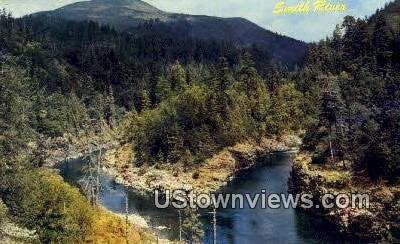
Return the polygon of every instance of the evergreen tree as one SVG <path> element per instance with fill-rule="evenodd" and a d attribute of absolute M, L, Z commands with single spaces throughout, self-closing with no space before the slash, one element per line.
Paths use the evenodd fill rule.
<path fill-rule="evenodd" d="M 104 117 L 107 123 L 110 128 L 114 128 L 116 119 L 116 115 L 115 102 L 113 89 L 110 85 L 108 88 L 108 92 L 105 98 Z"/>
<path fill-rule="evenodd" d="M 334 142 L 335 136 L 334 132 L 338 133 L 342 133 L 342 127 L 340 121 L 342 120 L 344 105 L 341 96 L 340 88 L 337 83 L 337 77 L 329 76 L 323 76 L 319 78 L 322 80 L 322 93 L 321 104 L 320 121 L 320 125 L 324 126 L 328 131 L 328 139 L 330 156 L 332 161 L 335 162 L 335 155 Z"/>
<path fill-rule="evenodd" d="M 269 99 L 268 92 L 266 88 L 265 83 L 262 79 L 258 74 L 256 69 L 254 67 L 254 63 L 251 59 L 250 54 L 246 53 L 243 59 L 241 67 L 239 73 L 239 77 L 240 83 L 244 85 L 245 93 L 249 100 L 251 115 L 255 120 L 264 122 L 267 112 L 269 105 Z"/>
<path fill-rule="evenodd" d="M 87 111 L 86 108 L 82 102 L 77 96 L 75 93 L 70 93 L 67 100 L 68 104 L 68 108 L 67 113 L 68 121 L 73 127 L 74 131 L 76 135 L 80 135 L 81 132 L 88 132 L 87 127 L 88 129 L 88 121 L 89 119 L 87 115 Z"/>
<path fill-rule="evenodd" d="M 29 81 L 22 70 L 12 66 L 5 66 L 3 75 L 0 75 L 0 103 L 1 101 L 0 111 L 0 176 L 4 170 L 17 169 L 27 162 L 20 162 L 25 158 L 28 147 L 27 143 L 35 137 L 35 132 L 30 126 L 31 122 L 34 121 L 32 111 L 33 111 L 31 98 L 32 94 L 29 85 Z"/>
<path fill-rule="evenodd" d="M 211 85 L 214 89 L 216 91 L 220 93 L 224 93 L 225 92 L 229 89 L 233 82 L 233 80 L 230 72 L 229 65 L 227 59 L 223 57 L 224 58 L 220 58 L 216 66 L 215 71 L 214 77 L 213 77 Z"/>
<path fill-rule="evenodd" d="M 157 103 L 159 103 L 167 99 L 171 94 L 171 85 L 169 81 L 163 76 L 159 76 L 156 87 L 156 97 Z"/>
<path fill-rule="evenodd" d="M 274 135 L 283 135 L 291 132 L 292 131 L 299 131 L 302 127 L 303 111 L 301 111 L 302 103 L 302 98 L 303 94 L 296 89 L 294 83 L 288 83 L 290 84 L 282 85 L 276 89 L 276 94 L 273 95 L 272 100 L 271 112 L 266 119 L 267 129 L 268 133 Z"/>
<path fill-rule="evenodd" d="M 180 91 L 186 88 L 187 87 L 186 72 L 179 62 L 180 61 L 176 61 L 174 65 L 172 66 L 171 70 L 172 74 L 172 78 L 171 85 L 172 90 L 176 91 Z"/>
<path fill-rule="evenodd" d="M 141 111 L 147 110 L 151 108 L 152 106 L 150 98 L 149 93 L 146 89 L 142 89 L 140 93 L 140 105 Z"/>
<path fill-rule="evenodd" d="M 393 33 L 390 27 L 387 23 L 385 17 L 382 15 L 378 15 L 376 19 L 376 23 L 372 37 L 372 41 L 374 46 L 377 57 L 377 63 L 379 68 L 382 73 L 383 71 L 385 76 L 388 72 L 390 67 L 391 67 L 391 63 L 393 55 L 393 47 L 395 38 Z"/>
<path fill-rule="evenodd" d="M 226 58 L 221 58 L 216 66 L 210 85 L 212 89 L 210 104 L 211 118 L 215 121 L 215 125 L 223 123 L 223 121 L 227 119 L 230 108 L 230 101 L 229 90 L 233 82 L 233 79 L 230 73 L 229 66 Z"/>

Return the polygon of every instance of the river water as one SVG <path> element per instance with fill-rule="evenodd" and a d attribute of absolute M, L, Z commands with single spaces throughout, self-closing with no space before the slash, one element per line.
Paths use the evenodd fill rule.
<path fill-rule="evenodd" d="M 244 209 L 218 209 L 216 217 L 217 229 L 217 243 L 235 244 L 296 243 L 341 243 L 340 235 L 329 225 L 320 219 L 309 216 L 297 210 L 280 208 L 279 209 L 261 208 L 260 203 L 254 210 L 245 204 Z M 158 228 L 160 236 L 176 240 L 179 238 L 179 216 L 177 211 L 173 209 L 166 209 L 160 210 L 155 207 L 153 198 L 144 196 L 133 190 L 117 183 L 108 174 L 101 174 L 101 189 L 100 200 L 103 206 L 111 211 L 118 213 L 125 213 L 126 196 L 128 196 L 129 212 L 141 215 L 146 218 L 151 226 Z M 236 178 L 220 191 L 224 193 L 235 193 L 254 194 L 266 190 L 267 194 L 272 193 L 287 193 L 287 183 L 291 168 L 292 157 L 291 153 L 277 153 L 272 155 L 257 166 Z M 76 186 L 84 174 L 82 169 L 86 160 L 78 159 L 63 163 L 60 167 L 60 172 L 66 181 Z M 201 215 L 202 228 L 204 233 L 202 243 L 213 243 L 213 216 L 210 212 L 203 210 Z"/>

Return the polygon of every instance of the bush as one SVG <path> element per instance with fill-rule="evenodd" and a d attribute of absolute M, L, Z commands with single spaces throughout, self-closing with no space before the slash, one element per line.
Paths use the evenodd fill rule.
<path fill-rule="evenodd" d="M 61 177 L 45 171 L 25 171 L 8 176 L 6 180 L 7 185 L 3 194 L 3 198 L 9 209 L 10 216 L 14 218 L 17 223 L 27 228 L 36 230 L 41 242 L 44 243 L 77 243 L 83 240 L 92 222 L 93 210 L 85 198 L 80 194 L 78 190 L 63 182 Z"/>
<path fill-rule="evenodd" d="M 39 238 L 41 243 L 122 243 L 126 240 L 125 231 L 126 226 L 125 221 L 118 216 L 95 207 L 92 207 L 84 196 L 75 188 L 64 182 L 60 176 L 51 173 L 47 171 L 24 171 L 13 175 L 7 176 L 5 190 L 1 193 L 5 202 L 9 208 L 9 217 L 14 222 L 31 230 L 35 230 Z M 130 225 L 128 238 L 133 243 L 150 243 L 151 237 Z M 0 201 L 0 221 L 5 215 L 5 205 Z"/>

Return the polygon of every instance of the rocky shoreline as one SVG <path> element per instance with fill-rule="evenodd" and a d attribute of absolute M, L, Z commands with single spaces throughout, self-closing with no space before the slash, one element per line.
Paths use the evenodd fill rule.
<path fill-rule="evenodd" d="M 167 189 L 172 191 L 177 190 L 192 191 L 198 193 L 206 193 L 215 192 L 232 180 L 239 172 L 244 171 L 252 167 L 263 158 L 271 153 L 288 151 L 298 147 L 301 142 L 299 138 L 295 136 L 286 136 L 279 140 L 263 138 L 260 143 L 248 141 L 225 149 L 204 162 L 201 166 L 189 169 L 184 168 L 182 165 L 145 167 L 137 168 L 132 165 L 133 152 L 129 144 L 120 148 L 108 151 L 105 157 L 106 166 L 109 172 L 116 177 L 116 182 L 131 187 L 144 194 L 152 193 L 156 190 L 162 191 Z"/>
<path fill-rule="evenodd" d="M 305 209 L 303 210 L 314 215 L 320 216 L 336 226 L 346 239 L 357 242 L 398 242 L 400 231 L 400 186 L 395 186 L 384 183 L 372 183 L 365 179 L 353 176 L 350 170 L 326 166 L 319 166 L 311 164 L 311 156 L 306 153 L 300 153 L 296 158 L 293 165 L 293 169 L 289 181 L 289 188 L 292 194 L 312 194 L 317 202 L 321 204 L 321 196 L 326 193 L 331 193 L 335 195 L 341 193 L 357 193 L 368 194 L 370 197 L 370 209 L 358 208 L 347 208 L 341 209 L 336 207 L 331 209 L 315 208 Z"/>
<path fill-rule="evenodd" d="M 119 144 L 114 136 L 94 136 L 87 138 L 79 138 L 81 139 L 73 138 L 73 139 L 66 137 L 50 138 L 44 141 L 44 147 L 45 161 L 43 167 L 48 168 L 54 168 L 59 164 L 67 160 L 72 160 L 80 158 L 84 156 L 100 150 L 104 150 L 106 151 L 119 146 Z"/>

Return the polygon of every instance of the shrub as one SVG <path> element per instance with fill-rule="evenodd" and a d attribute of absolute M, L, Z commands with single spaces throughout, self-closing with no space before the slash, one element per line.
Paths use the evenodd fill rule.
<path fill-rule="evenodd" d="M 27 228 L 36 230 L 41 242 L 44 243 L 77 243 L 82 240 L 90 227 L 92 220 L 93 210 L 85 198 L 80 194 L 78 190 L 63 182 L 61 177 L 46 171 L 25 171 L 8 176 L 6 182 L 6 189 L 3 193 L 3 198 L 9 209 L 9 213 L 15 220 L 19 224 Z"/>

